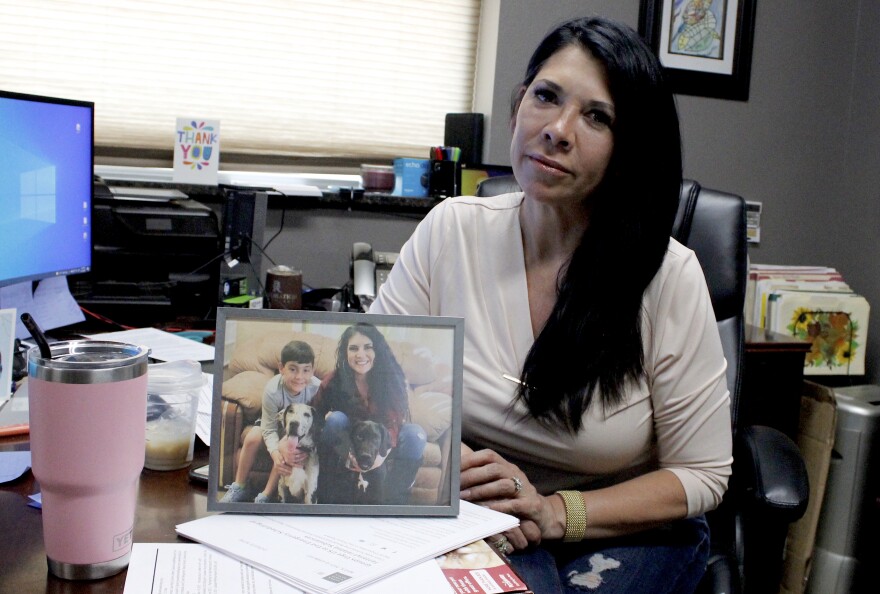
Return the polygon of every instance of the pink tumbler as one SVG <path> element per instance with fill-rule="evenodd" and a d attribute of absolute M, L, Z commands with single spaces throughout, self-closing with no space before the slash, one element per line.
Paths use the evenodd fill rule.
<path fill-rule="evenodd" d="M 42 490 L 43 535 L 50 573 L 62 578 L 74 580 L 103 578 L 117 573 L 129 565 L 139 477 L 144 463 L 148 357 L 149 350 L 145 347 L 113 342 L 83 340 L 51 344 L 51 358 L 43 358 L 36 346 L 28 351 L 28 383 L 32 468 Z"/>

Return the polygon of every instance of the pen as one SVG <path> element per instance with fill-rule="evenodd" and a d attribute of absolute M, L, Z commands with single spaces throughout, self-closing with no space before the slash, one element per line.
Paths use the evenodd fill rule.
<path fill-rule="evenodd" d="M 20 424 L 16 424 L 3 427 L 0 427 L 0 437 L 5 437 L 25 434 L 29 433 L 29 423 L 22 423 Z"/>

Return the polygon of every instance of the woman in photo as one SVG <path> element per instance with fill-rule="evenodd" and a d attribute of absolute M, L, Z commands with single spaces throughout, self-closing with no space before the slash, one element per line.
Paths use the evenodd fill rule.
<path fill-rule="evenodd" d="M 403 504 L 408 502 L 409 492 L 421 463 L 426 441 L 426 432 L 418 425 L 410 422 L 408 385 L 405 376 L 386 339 L 374 325 L 358 323 L 347 328 L 339 339 L 334 370 L 325 377 L 313 403 L 318 415 L 325 419 L 319 451 L 321 464 L 318 492 L 320 503 L 356 503 L 363 499 L 373 501 L 367 495 L 370 488 L 377 488 L 377 484 L 360 488 L 364 498 L 351 496 L 350 486 L 355 475 L 363 475 L 381 465 L 385 465 L 375 480 L 381 480 L 382 495 L 380 503 Z M 370 469 L 358 466 L 356 453 L 350 451 L 354 423 L 364 420 L 373 421 L 384 427 L 388 447 Z"/>
<path fill-rule="evenodd" d="M 680 134 L 675 104 L 655 56 L 631 27 L 595 16 L 566 22 L 550 32 L 533 53 L 512 103 L 510 161 L 522 191 L 488 198 L 463 197 L 444 200 L 429 213 L 404 247 L 370 312 L 392 314 L 459 316 L 465 319 L 461 498 L 518 516 L 521 526 L 491 539 L 533 590 L 544 594 L 594 591 L 599 593 L 692 592 L 705 571 L 709 542 L 704 513 L 720 504 L 731 468 L 731 425 L 724 357 L 703 272 L 693 252 L 670 238 L 682 181 Z"/>

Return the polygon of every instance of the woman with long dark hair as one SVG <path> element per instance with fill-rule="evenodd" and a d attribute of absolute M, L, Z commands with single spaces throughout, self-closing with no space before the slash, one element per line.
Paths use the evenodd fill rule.
<path fill-rule="evenodd" d="M 345 439 L 354 420 L 371 420 L 382 424 L 388 432 L 391 450 L 383 463 L 388 465 L 383 502 L 391 504 L 406 503 L 416 473 L 420 467 L 426 442 L 426 433 L 419 425 L 409 422 L 409 393 L 406 378 L 386 339 L 375 326 L 365 323 L 355 323 L 343 332 L 338 343 L 334 371 L 325 377 L 313 403 L 318 415 L 325 420 L 321 441 L 321 470 L 318 495 L 320 502 L 350 503 L 338 499 L 345 496 L 336 487 L 330 476 L 352 471 L 344 467 L 351 462 L 334 454 L 335 446 Z"/>
<path fill-rule="evenodd" d="M 731 426 L 724 357 L 702 270 L 692 251 L 670 238 L 683 175 L 677 109 L 656 57 L 630 27 L 604 18 L 590 17 L 565 22 L 550 32 L 535 50 L 512 102 L 510 162 L 522 191 L 489 198 L 464 197 L 445 200 L 431 211 L 405 246 L 370 312 L 459 316 L 465 319 L 461 497 L 520 517 L 520 527 L 493 539 L 532 589 L 543 594 L 597 588 L 597 592 L 692 592 L 704 571 L 708 553 L 708 529 L 702 514 L 718 505 L 725 490 L 731 462 Z"/>

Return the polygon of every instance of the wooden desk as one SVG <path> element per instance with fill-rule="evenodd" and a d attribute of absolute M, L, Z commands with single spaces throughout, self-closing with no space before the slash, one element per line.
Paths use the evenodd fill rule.
<path fill-rule="evenodd" d="M 5 592 L 60 594 L 98 594 L 121 593 L 124 587 L 126 571 L 102 580 L 90 581 L 65 581 L 49 575 L 43 542 L 41 511 L 28 506 L 28 496 L 39 491 L 39 486 L 30 470 L 25 476 L 13 482 L 0 485 L 0 589 Z M 190 482 L 187 469 L 163 472 L 144 469 L 140 478 L 138 501 L 133 537 L 135 542 L 189 542 L 176 536 L 176 524 L 206 516 L 207 485 Z M 0 438 L 0 451 L 28 449 L 27 438 Z M 208 449 L 197 440 L 196 465 L 207 463 Z"/>
<path fill-rule="evenodd" d="M 742 394 L 740 398 L 740 424 L 771 426 L 782 431 L 796 441 L 798 430 L 805 355 L 812 348 L 810 343 L 797 338 L 746 325 Z"/>

